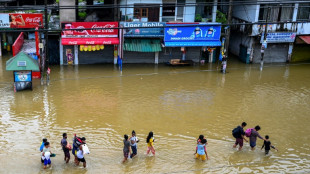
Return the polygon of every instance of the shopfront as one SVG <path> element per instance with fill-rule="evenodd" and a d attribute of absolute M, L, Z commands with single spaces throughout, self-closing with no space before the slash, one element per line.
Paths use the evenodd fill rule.
<path fill-rule="evenodd" d="M 208 52 L 208 56 L 212 57 L 211 60 L 215 60 L 213 57 L 215 57 L 215 50 L 216 48 L 220 49 L 221 43 L 220 39 L 221 33 L 221 27 L 219 24 L 213 23 L 167 23 L 164 34 L 164 39 L 165 47 L 171 47 L 175 50 L 174 54 L 173 59 L 190 60 L 197 62 L 202 58 L 204 52 Z"/>
<path fill-rule="evenodd" d="M 113 63 L 113 60 L 117 58 L 117 45 L 119 44 L 118 31 L 118 22 L 73 22 L 67 23 L 61 23 L 63 31 L 61 39 L 60 58 L 60 65 L 81 64 L 85 64 L 108 63 Z M 77 30 L 70 30 L 72 29 L 79 29 Z M 80 30 L 84 28 L 86 30 Z"/>
<path fill-rule="evenodd" d="M 159 58 L 159 54 L 162 50 L 162 45 L 164 34 L 164 29 L 165 23 L 159 22 L 120 22 L 120 26 L 126 28 L 123 31 L 124 40 L 123 43 L 123 63 L 153 63 L 157 64 L 160 62 Z"/>

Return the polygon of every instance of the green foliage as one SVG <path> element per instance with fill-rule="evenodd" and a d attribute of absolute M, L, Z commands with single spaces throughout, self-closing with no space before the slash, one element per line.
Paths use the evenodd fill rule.
<path fill-rule="evenodd" d="M 56 0 L 56 3 L 59 3 L 59 0 Z"/>
<path fill-rule="evenodd" d="M 78 12 L 78 16 L 82 19 L 86 18 L 87 14 L 86 12 Z"/>
<path fill-rule="evenodd" d="M 202 16 L 200 14 L 196 14 L 195 18 L 195 22 L 201 22 L 202 20 Z"/>
<path fill-rule="evenodd" d="M 216 16 L 216 22 L 223 23 L 225 24 L 227 21 L 226 15 L 223 13 L 219 11 L 217 11 Z"/>

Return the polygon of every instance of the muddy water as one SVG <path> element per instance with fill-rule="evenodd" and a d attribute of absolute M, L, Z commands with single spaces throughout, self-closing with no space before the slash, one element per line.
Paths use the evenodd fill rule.
<path fill-rule="evenodd" d="M 310 64 L 297 64 L 293 65 L 275 64 L 267 65 L 261 73 L 257 65 L 247 65 L 234 61 L 228 62 L 229 72 L 224 75 L 216 72 L 217 64 L 201 66 L 172 68 L 162 65 L 124 65 L 122 74 L 112 65 L 82 65 L 77 67 L 67 66 L 52 66 L 51 82 L 49 86 L 40 86 L 39 81 L 34 80 L 34 90 L 14 93 L 12 85 L 12 72 L 5 72 L 5 62 L 8 58 L 2 58 L 0 65 L 0 173 L 126 173 L 203 173 L 207 172 L 216 173 L 283 173 L 310 172 L 310 126 Z M 261 135 L 269 135 L 273 144 L 278 148 L 279 152 L 271 151 L 270 156 L 265 156 L 263 151 L 258 148 L 254 151 L 250 151 L 249 145 L 245 144 L 244 150 L 240 152 L 232 148 L 234 141 L 230 131 L 243 121 L 247 121 L 249 128 L 259 124 L 262 128 Z M 75 167 L 72 161 L 67 166 L 63 160 L 63 153 L 59 144 L 63 132 L 67 132 L 70 140 L 74 133 L 86 137 L 91 154 L 86 156 L 87 168 Z M 125 133 L 129 134 L 134 129 L 137 133 L 138 137 L 141 141 L 138 145 L 138 156 L 122 165 L 122 138 Z M 52 151 L 58 155 L 52 159 L 52 168 L 43 171 L 39 160 L 40 156 L 38 149 L 43 137 L 47 137 L 51 143 Z M 200 133 L 207 137 L 209 143 L 207 149 L 210 157 L 210 161 L 202 162 L 194 159 L 195 141 Z M 156 153 L 156 157 L 145 156 L 146 148 L 145 138 L 150 130 L 154 131 Z M 262 146 L 262 140 L 257 140 L 258 147 Z"/>

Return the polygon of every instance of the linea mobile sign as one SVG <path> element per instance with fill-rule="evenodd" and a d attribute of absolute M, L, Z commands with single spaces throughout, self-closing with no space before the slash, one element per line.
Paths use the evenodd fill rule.
<path fill-rule="evenodd" d="M 0 28 L 34 28 L 38 27 L 43 28 L 43 14 L 38 13 L 24 14 L 14 13 L 11 13 L 7 14 L 0 14 Z"/>
<path fill-rule="evenodd" d="M 163 22 L 120 22 L 120 26 L 123 27 L 127 28 L 125 29 L 124 30 L 124 37 L 164 37 L 164 30 L 163 26 L 165 26 L 165 23 Z M 142 28 L 144 27 L 160 27 L 158 28 Z"/>
<path fill-rule="evenodd" d="M 278 33 L 267 33 L 267 35 L 266 39 L 267 43 L 282 43 L 286 42 L 291 43 L 289 42 L 294 42 L 296 37 L 296 33 L 294 32 L 282 33 L 284 32 L 280 32 Z M 263 43 L 263 37 L 261 37 L 261 41 L 259 42 Z M 264 33 L 261 35 L 264 36 Z"/>
<path fill-rule="evenodd" d="M 221 30 L 221 26 L 217 25 L 196 24 L 190 24 L 193 25 L 197 25 L 195 26 L 188 26 L 188 24 L 185 24 L 178 26 L 178 24 L 167 24 L 165 30 L 164 41 L 167 42 L 174 42 L 195 41 L 218 41 L 220 40 Z M 171 27 L 168 26 L 170 25 Z"/>
<path fill-rule="evenodd" d="M 62 28 L 65 29 L 86 29 L 90 28 L 90 30 L 63 30 L 62 34 L 62 38 L 81 38 L 110 37 L 118 37 L 118 29 L 112 29 L 118 27 L 118 22 L 68 22 L 64 23 L 61 23 Z"/>

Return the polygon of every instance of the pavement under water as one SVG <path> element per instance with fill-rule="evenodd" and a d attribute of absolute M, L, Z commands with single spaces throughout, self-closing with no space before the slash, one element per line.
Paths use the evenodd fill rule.
<path fill-rule="evenodd" d="M 310 173 L 310 147 L 309 143 L 310 121 L 310 64 L 306 63 L 298 64 L 265 64 L 263 71 L 259 71 L 259 65 L 247 65 L 237 61 L 228 61 L 228 74 L 222 74 L 217 71 L 218 64 L 207 64 L 203 66 L 183 67 L 171 67 L 163 65 L 123 65 L 122 74 L 112 65 L 51 66 L 51 81 L 49 86 L 41 86 L 39 80 L 34 80 L 32 91 L 13 92 L 12 77 L 12 72 L 5 71 L 5 61 L 9 59 L 2 56 L 0 63 L 0 173 L 147 173 L 299 173 Z M 251 151 L 249 145 L 245 142 L 244 149 L 240 152 L 232 148 L 234 140 L 231 134 L 232 129 L 244 121 L 248 122 L 247 129 L 259 125 L 263 128 L 258 132 L 263 136 L 268 134 L 273 145 L 278 148 L 279 152 L 272 151 L 267 157 L 260 149 L 263 142 L 258 139 L 256 151 Z M 60 142 L 63 132 L 67 132 L 70 143 L 74 133 L 86 137 L 91 154 L 85 156 L 87 163 L 87 168 L 83 169 L 81 164 L 77 168 L 73 163 L 72 155 L 69 165 L 63 161 L 63 153 L 60 146 Z M 122 164 L 123 152 L 123 134 L 130 134 L 133 129 L 141 141 L 138 144 L 138 156 Z M 52 167 L 44 171 L 40 161 L 39 147 L 43 137 L 47 137 L 51 144 L 52 152 L 58 155 L 52 159 Z M 200 134 L 204 134 L 208 140 L 207 150 L 211 160 L 203 162 L 194 159 L 194 151 L 196 144 L 196 140 Z M 154 131 L 156 157 L 146 156 L 146 147 L 145 139 L 149 131 Z"/>

